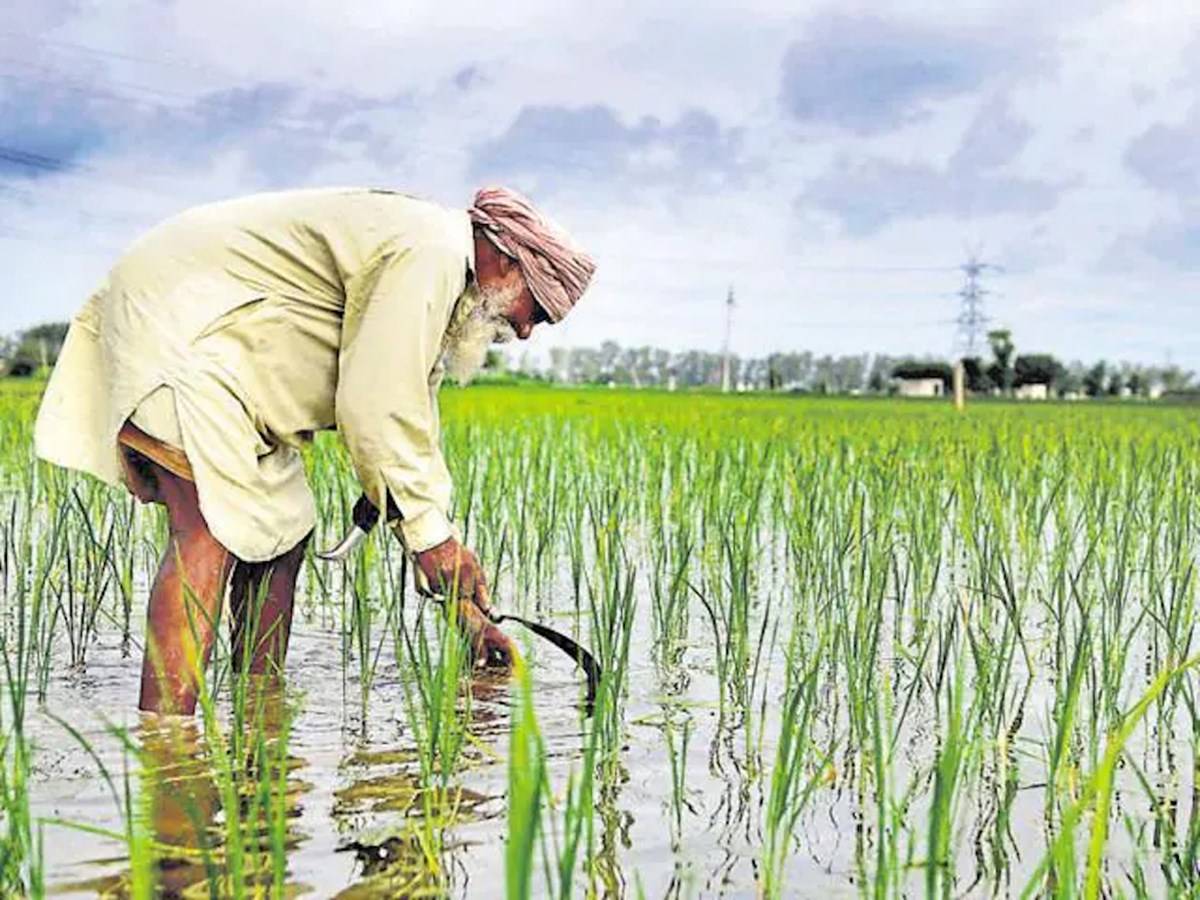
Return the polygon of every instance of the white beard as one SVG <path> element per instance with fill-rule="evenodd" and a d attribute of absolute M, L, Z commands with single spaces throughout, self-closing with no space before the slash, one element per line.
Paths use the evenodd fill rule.
<path fill-rule="evenodd" d="M 442 362 L 449 377 L 459 385 L 466 385 L 472 380 L 485 363 L 490 345 L 507 343 L 516 337 L 515 331 L 504 315 L 524 285 L 520 281 L 498 286 L 481 287 L 463 297 L 456 308 L 442 342 Z"/>

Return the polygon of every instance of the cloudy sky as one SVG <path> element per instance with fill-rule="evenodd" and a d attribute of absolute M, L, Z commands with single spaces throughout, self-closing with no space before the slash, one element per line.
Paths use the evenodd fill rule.
<path fill-rule="evenodd" d="M 721 344 L 726 290 L 737 292 L 733 348 L 744 355 L 776 350 L 948 354 L 954 347 L 961 263 L 974 251 L 989 262 L 987 313 L 1027 351 L 1200 366 L 1200 12 L 1193 2 L 937 4 L 767 3 L 708 4 L 396 3 L 314 0 L 14 0 L 8 0 L 0 40 L 0 333 L 72 314 L 123 247 L 154 222 L 188 205 L 241 193 L 307 185 L 387 185 L 461 207 L 482 183 L 503 182 L 524 190 L 595 252 L 600 265 L 593 290 L 569 320 L 531 342 L 533 349 L 603 341 L 717 349 Z"/>

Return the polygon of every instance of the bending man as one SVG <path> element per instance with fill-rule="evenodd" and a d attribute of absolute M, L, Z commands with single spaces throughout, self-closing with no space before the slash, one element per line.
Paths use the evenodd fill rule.
<path fill-rule="evenodd" d="M 459 543 L 449 517 L 451 482 L 440 448 L 437 393 L 444 371 L 463 382 L 481 366 L 490 343 L 529 336 L 536 323 L 561 321 L 580 297 L 595 269 L 591 259 L 516 192 L 492 187 L 479 191 L 470 210 L 452 210 L 390 191 L 359 189 L 306 190 L 259 195 L 193 208 L 156 227 L 133 245 L 74 319 L 39 411 L 34 440 L 39 457 L 127 487 L 141 500 L 167 506 L 170 535 L 150 597 L 140 699 L 141 709 L 190 714 L 195 708 L 199 671 L 208 657 L 227 588 L 231 599 L 234 663 L 256 673 L 282 669 L 287 649 L 296 579 L 316 518 L 299 451 L 316 430 L 336 428 L 343 437 L 365 496 L 387 517 L 420 573 L 433 587 L 459 586 L 461 620 L 476 651 L 487 659 L 510 660 L 511 644 L 486 618 L 490 597 L 477 557 Z"/>

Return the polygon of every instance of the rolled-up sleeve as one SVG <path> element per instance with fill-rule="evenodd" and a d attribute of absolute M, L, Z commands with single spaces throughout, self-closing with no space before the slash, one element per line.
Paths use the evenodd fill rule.
<path fill-rule="evenodd" d="M 447 507 L 450 494 L 449 475 L 441 453 L 436 397 L 430 390 L 430 375 L 436 365 L 447 320 L 465 285 L 465 264 L 462 254 L 447 246 L 427 244 L 383 256 L 347 297 L 343 326 L 336 397 L 336 421 L 365 494 L 382 510 L 390 494 L 402 517 L 396 527 L 409 552 L 417 553 L 441 543 L 453 535 Z"/>

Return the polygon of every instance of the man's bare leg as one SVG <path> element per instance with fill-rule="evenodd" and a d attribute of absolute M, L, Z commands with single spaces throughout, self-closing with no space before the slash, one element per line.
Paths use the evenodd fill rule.
<path fill-rule="evenodd" d="M 168 507 L 169 535 L 164 555 L 151 591 L 139 704 L 140 709 L 153 712 L 192 715 L 196 705 L 200 674 L 209 658 L 233 556 L 211 534 L 201 514 L 195 485 L 153 464 L 154 500 Z"/>
<path fill-rule="evenodd" d="M 249 675 L 282 674 L 286 658 L 293 613 L 295 587 L 309 537 L 305 536 L 292 550 L 266 563 L 237 562 L 231 583 L 232 641 L 232 660 L 235 671 L 242 671 L 246 655 L 249 654 Z"/>

